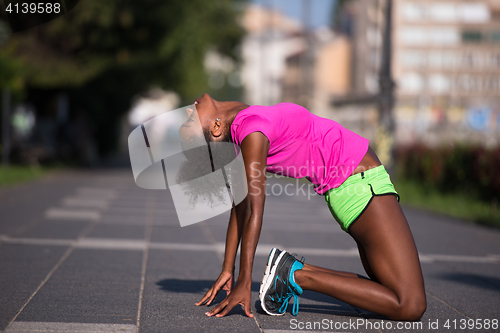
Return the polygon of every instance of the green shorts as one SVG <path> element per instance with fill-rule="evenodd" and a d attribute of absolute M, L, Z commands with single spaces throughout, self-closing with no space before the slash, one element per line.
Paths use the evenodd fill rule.
<path fill-rule="evenodd" d="M 384 166 L 382 165 L 348 177 L 338 188 L 331 189 L 325 194 L 325 198 L 331 213 L 344 231 L 349 232 L 350 227 L 361 215 L 366 209 L 374 196 L 391 195 L 395 195 L 399 202 L 399 196 L 392 183 L 389 175 L 386 171 Z"/>

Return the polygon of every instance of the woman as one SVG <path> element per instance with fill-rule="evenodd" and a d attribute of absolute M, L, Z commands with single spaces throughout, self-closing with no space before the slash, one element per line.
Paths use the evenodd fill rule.
<path fill-rule="evenodd" d="M 250 106 L 240 102 L 219 102 L 205 94 L 195 102 L 198 115 L 196 119 L 189 117 L 187 121 L 199 121 L 209 142 L 233 142 L 240 145 L 247 175 L 248 191 L 247 198 L 232 210 L 228 227 L 223 268 L 217 280 L 196 305 L 210 305 L 221 290 L 227 290 L 228 296 L 205 315 L 223 317 L 237 304 L 243 305 L 246 315 L 251 317 L 251 276 L 254 256 L 261 230 L 265 199 L 266 171 L 296 178 L 306 178 L 314 184 L 317 193 L 324 195 L 330 210 L 342 229 L 349 233 L 357 243 L 363 266 L 369 279 L 350 273 L 305 264 L 286 252 L 275 249 L 270 253 L 261 289 L 261 305 L 266 312 L 275 315 L 283 314 L 290 298 L 295 298 L 294 315 L 298 312 L 298 296 L 305 290 L 311 290 L 328 295 L 354 306 L 383 315 L 393 320 L 415 321 L 420 319 L 426 308 L 424 284 L 417 250 L 408 224 L 398 202 L 399 198 L 383 166 L 364 138 L 342 127 L 336 122 L 316 116 L 297 104 L 283 103 L 272 106 Z M 238 280 L 233 288 L 235 256 L 241 240 L 240 266 Z M 190 135 L 187 128 L 181 130 L 183 136 Z"/>

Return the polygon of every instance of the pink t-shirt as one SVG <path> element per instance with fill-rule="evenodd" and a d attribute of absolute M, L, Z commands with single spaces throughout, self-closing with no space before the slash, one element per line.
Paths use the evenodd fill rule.
<path fill-rule="evenodd" d="M 306 178 L 315 185 L 315 191 L 319 194 L 323 194 L 330 189 L 338 187 L 349 177 L 361 161 L 368 149 L 368 140 L 343 127 L 333 120 L 322 118 L 311 113 L 304 107 L 291 103 L 282 103 L 271 106 L 263 106 L 253 105 L 239 112 L 231 126 L 231 132 L 234 143 L 240 146 L 244 138 L 249 134 L 256 131 L 261 132 L 268 138 L 270 145 L 267 161 L 267 172 L 295 178 Z"/>

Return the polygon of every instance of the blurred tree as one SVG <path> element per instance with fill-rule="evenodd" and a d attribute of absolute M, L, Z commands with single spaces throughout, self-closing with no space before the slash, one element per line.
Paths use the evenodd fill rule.
<path fill-rule="evenodd" d="M 14 45 L 6 45 L 7 42 L 10 36 L 10 31 L 7 22 L 0 18 L 0 90 L 6 88 L 14 92 L 14 96 L 19 99 L 24 88 L 24 81 L 23 77 L 26 73 L 23 69 L 22 62 L 15 57 L 15 49 Z"/>
<path fill-rule="evenodd" d="M 102 153 L 114 147 L 119 117 L 128 110 L 132 96 L 153 85 L 178 92 L 184 101 L 190 101 L 207 89 L 206 75 L 203 68 L 203 58 L 208 47 L 215 47 L 220 53 L 236 58 L 235 49 L 244 32 L 237 23 L 238 13 L 235 1 L 229 0 L 208 1 L 204 0 L 149 0 L 143 1 L 121 0 L 83 0 L 67 14 L 43 25 L 28 30 L 13 34 L 5 46 L 23 67 L 23 76 L 30 89 L 53 92 L 69 90 L 71 108 L 87 110 L 96 130 Z M 0 56 L 0 67 L 2 64 L 2 52 Z"/>
<path fill-rule="evenodd" d="M 330 18 L 330 22 L 331 26 L 335 31 L 351 36 L 352 32 L 352 28 L 351 17 L 345 11 L 346 4 L 352 0 L 335 0 L 334 6 L 332 8 L 332 12 Z"/>

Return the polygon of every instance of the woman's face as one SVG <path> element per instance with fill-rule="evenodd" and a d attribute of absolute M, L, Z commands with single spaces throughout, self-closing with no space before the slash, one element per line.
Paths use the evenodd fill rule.
<path fill-rule="evenodd" d="M 196 99 L 194 103 L 196 106 L 197 110 L 200 115 L 200 120 L 203 116 L 207 116 L 215 114 L 217 110 L 216 111 L 215 101 L 209 94 L 205 93 L 200 97 Z"/>
<path fill-rule="evenodd" d="M 219 118 L 221 113 L 217 106 L 223 106 L 222 102 L 218 102 L 205 93 L 202 97 L 198 98 L 192 106 L 186 108 L 187 119 L 182 125 L 179 130 L 180 142 L 182 150 L 187 159 L 195 163 L 201 156 L 203 160 L 207 156 L 202 156 L 207 152 L 206 147 L 210 142 L 211 152 L 211 158 L 214 166 L 226 165 L 235 158 L 235 149 L 231 139 L 230 131 L 230 127 L 228 123 L 223 123 Z"/>
<path fill-rule="evenodd" d="M 204 138 L 204 130 L 206 132 L 211 124 L 215 122 L 217 110 L 213 99 L 207 94 L 204 95 L 196 99 L 193 106 L 186 108 L 186 112 L 187 118 L 179 130 L 179 134 L 182 141 L 186 143 L 199 141 L 199 139 Z"/>

